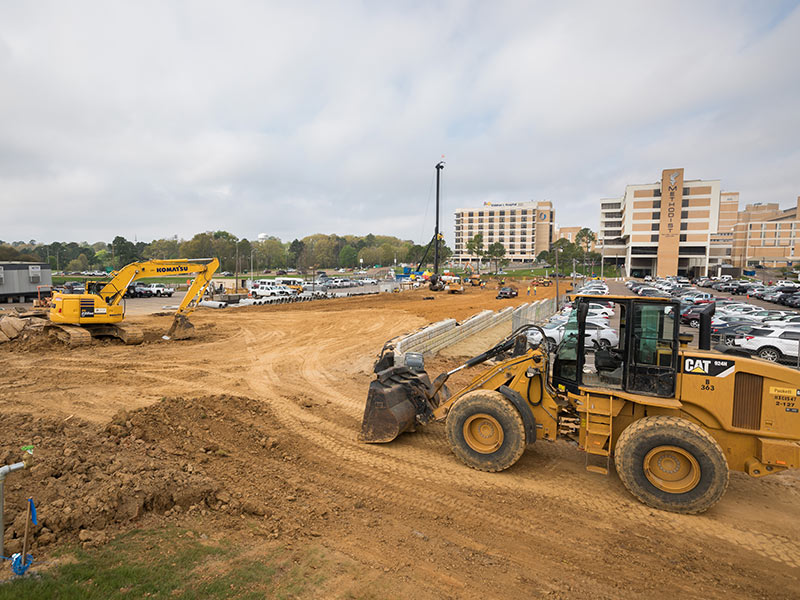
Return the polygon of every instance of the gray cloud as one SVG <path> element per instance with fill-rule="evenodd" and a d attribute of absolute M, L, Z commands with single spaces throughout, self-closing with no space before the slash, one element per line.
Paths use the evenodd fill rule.
<path fill-rule="evenodd" d="M 599 198 L 622 194 L 625 184 L 655 181 L 664 167 L 684 166 L 688 178 L 720 178 L 724 189 L 740 191 L 743 202 L 770 201 L 788 205 L 800 194 L 799 99 L 800 13 L 795 3 L 702 2 L 606 3 L 454 2 L 432 3 L 294 2 L 144 2 L 0 3 L 0 239 L 109 239 L 117 234 L 144 239 L 222 228 L 250 238 L 263 231 L 287 239 L 317 232 L 391 233 L 421 242 L 431 234 L 431 185 L 435 164 L 444 153 L 443 219 L 449 230 L 454 208 L 495 200 L 552 199 L 559 224 L 597 226 Z"/>

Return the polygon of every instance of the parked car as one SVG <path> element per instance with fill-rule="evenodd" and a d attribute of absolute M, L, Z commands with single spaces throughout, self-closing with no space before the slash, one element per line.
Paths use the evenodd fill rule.
<path fill-rule="evenodd" d="M 797 358 L 800 345 L 800 327 L 794 327 L 790 329 L 753 328 L 748 334 L 734 340 L 734 346 L 771 362 L 776 362 L 788 358 Z"/>
<path fill-rule="evenodd" d="M 701 292 L 690 292 L 686 294 L 681 296 L 681 301 L 689 301 L 695 304 L 706 304 L 714 301 L 714 296 L 707 292 Z"/>
<path fill-rule="evenodd" d="M 71 281 L 63 283 L 63 289 L 64 293 L 69 294 L 83 294 L 86 292 L 85 283 L 78 281 Z"/>
<path fill-rule="evenodd" d="M 729 305 L 717 306 L 716 312 L 728 315 L 745 315 L 751 313 L 759 312 L 760 308 L 752 305 L 742 304 L 727 304 Z"/>
<path fill-rule="evenodd" d="M 681 324 L 686 324 L 693 328 L 699 328 L 700 324 L 700 315 L 702 310 L 704 310 L 704 306 L 703 308 L 692 308 L 685 312 L 680 315 L 680 320 Z"/>
<path fill-rule="evenodd" d="M 747 317 L 751 319 L 763 322 L 770 320 L 778 319 L 788 315 L 795 315 L 796 313 L 790 311 L 774 310 L 760 310 L 748 314 Z"/>
<path fill-rule="evenodd" d="M 127 287 L 125 296 L 131 298 L 152 297 L 154 294 L 151 288 L 146 284 L 139 282 L 135 282 Z"/>
<path fill-rule="evenodd" d="M 589 349 L 594 348 L 607 348 L 617 346 L 619 342 L 618 332 L 606 324 L 587 320 L 585 328 L 585 348 Z M 554 350 L 557 345 L 561 343 L 564 337 L 566 328 L 566 324 L 561 324 L 551 323 L 543 327 L 545 334 L 549 351 Z M 529 342 L 537 344 L 541 338 L 541 334 L 536 330 L 532 330 L 527 334 Z M 571 329 L 571 335 L 576 335 L 575 331 Z"/>
<path fill-rule="evenodd" d="M 738 323 L 726 323 L 712 327 L 711 331 L 712 336 L 716 336 L 719 342 L 727 346 L 734 346 L 736 340 L 750 333 L 755 328 L 752 322 L 740 322 Z"/>
<path fill-rule="evenodd" d="M 252 285 L 254 286 L 250 288 L 250 295 L 253 297 L 269 297 L 288 296 L 292 295 L 292 291 L 286 286 L 262 283 Z"/>
<path fill-rule="evenodd" d="M 151 283 L 146 285 L 151 289 L 153 295 L 160 297 L 172 297 L 175 291 L 173 288 L 169 287 L 162 283 Z"/>
<path fill-rule="evenodd" d="M 496 297 L 498 299 L 510 298 L 517 297 L 518 293 L 516 289 L 512 287 L 502 287 L 499 291 Z"/>
<path fill-rule="evenodd" d="M 766 320 L 763 322 L 764 326 L 779 328 L 785 327 L 788 325 L 800 324 L 800 315 L 794 313 L 782 317 L 774 319 Z"/>

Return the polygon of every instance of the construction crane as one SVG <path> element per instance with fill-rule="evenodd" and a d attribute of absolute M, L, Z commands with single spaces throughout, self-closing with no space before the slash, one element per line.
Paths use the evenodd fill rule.
<path fill-rule="evenodd" d="M 58 337 L 73 347 L 90 344 L 92 336 L 110 336 L 118 338 L 127 344 L 140 344 L 143 339 L 143 332 L 138 326 L 122 323 L 124 316 L 123 299 L 129 286 L 135 281 L 142 278 L 197 274 L 177 310 L 172 325 L 164 339 L 183 339 L 189 337 L 193 327 L 187 318 L 203 298 L 204 293 L 219 265 L 218 258 L 202 258 L 198 259 L 174 259 L 154 260 L 132 263 L 110 274 L 111 280 L 107 282 L 87 282 L 86 293 L 77 294 L 53 293 L 49 314 L 50 328 Z"/>
<path fill-rule="evenodd" d="M 578 295 L 554 357 L 549 351 L 544 329 L 527 324 L 489 350 L 430 382 L 419 355 L 408 355 L 395 364 L 394 347 L 390 341 L 375 364 L 376 379 L 371 383 L 362 423 L 361 440 L 368 442 L 390 442 L 403 432 L 436 421 L 446 421 L 446 435 L 453 453 L 468 466 L 483 471 L 497 472 L 513 466 L 529 445 L 541 440 L 566 439 L 585 451 L 587 471 L 608 474 L 612 457 L 621 482 L 638 500 L 658 509 L 689 514 L 703 512 L 720 500 L 728 485 L 730 469 L 758 478 L 800 466 L 800 371 L 761 360 L 711 350 L 710 329 L 713 304 L 700 316 L 699 349 L 689 349 L 687 336 L 679 335 L 680 304 L 673 299 Z M 599 338 L 587 318 L 590 302 L 610 302 L 615 305 L 619 339 Z M 452 374 L 492 359 L 500 360 L 451 396 L 444 383 Z"/>

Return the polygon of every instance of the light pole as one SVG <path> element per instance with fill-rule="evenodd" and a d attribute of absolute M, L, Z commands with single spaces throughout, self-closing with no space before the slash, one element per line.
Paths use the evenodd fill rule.
<path fill-rule="evenodd" d="M 234 293 L 238 293 L 238 285 L 239 263 L 239 240 L 235 244 L 236 253 L 235 260 L 235 265 L 234 276 L 235 280 L 234 282 L 235 286 Z"/>
<path fill-rule="evenodd" d="M 558 257 L 561 249 L 557 247 L 553 250 L 555 251 L 555 256 L 556 270 L 555 274 L 556 284 L 556 311 L 558 311 L 560 307 L 559 296 L 559 262 Z"/>
<path fill-rule="evenodd" d="M 444 161 L 440 161 L 435 167 L 436 171 L 436 212 L 435 223 L 434 246 L 434 274 L 438 282 L 439 254 L 439 216 L 440 194 L 440 174 L 445 165 Z"/>
<path fill-rule="evenodd" d="M 601 271 L 600 275 L 601 281 L 604 277 L 604 247 L 605 245 L 604 240 L 604 238 L 602 243 L 601 250 L 601 260 L 600 271 Z"/>
<path fill-rule="evenodd" d="M 576 266 L 576 259 L 574 258 L 572 259 L 573 267 L 572 273 L 573 285 L 573 289 L 575 286 L 575 280 L 576 270 L 575 272 Z"/>
<path fill-rule="evenodd" d="M 254 280 L 254 274 L 253 276 L 254 271 L 253 258 L 255 253 L 257 249 L 255 248 L 251 248 L 250 259 L 250 265 L 249 278 L 251 283 L 251 287 Z"/>

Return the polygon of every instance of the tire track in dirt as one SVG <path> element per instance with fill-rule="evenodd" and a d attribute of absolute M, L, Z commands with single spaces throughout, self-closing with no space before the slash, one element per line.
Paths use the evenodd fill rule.
<path fill-rule="evenodd" d="M 615 515 L 621 519 L 635 518 L 641 522 L 666 528 L 677 533 L 692 533 L 700 530 L 706 535 L 747 548 L 773 560 L 800 568 L 800 547 L 788 537 L 745 531 L 715 521 L 707 516 L 689 517 L 658 512 L 657 519 L 652 518 L 653 510 L 637 503 L 625 502 L 575 490 L 565 493 L 554 490 L 553 486 L 525 477 L 498 480 L 497 474 L 486 476 L 465 467 L 459 468 L 430 455 L 415 442 L 413 446 L 374 452 L 356 446 L 354 431 L 348 431 L 321 417 L 312 417 L 284 398 L 280 412 L 288 417 L 281 422 L 309 442 L 346 461 L 347 467 L 365 477 L 382 482 L 383 500 L 398 501 L 414 488 L 415 493 L 432 496 L 438 501 L 449 505 L 454 502 L 451 493 L 431 492 L 433 487 L 458 483 L 478 489 L 491 485 L 516 493 L 524 492 L 579 506 L 584 511 Z M 315 383 L 315 379 L 335 380 L 335 375 L 324 368 L 336 354 L 323 345 L 315 345 L 312 352 L 301 362 L 294 362 L 298 357 L 288 353 L 279 353 L 289 364 L 277 364 L 272 355 L 262 355 L 256 362 L 268 361 L 271 367 L 265 371 L 270 386 L 290 395 L 303 394 L 312 389 L 350 412 L 354 419 L 363 407 L 363 400 L 352 400 L 343 392 Z M 520 530 L 519 519 L 502 517 L 490 511 L 480 514 L 480 518 L 510 532 Z M 297 364 L 302 365 L 297 376 L 279 379 L 277 373 L 285 373 Z M 441 439 L 425 436 L 419 441 L 430 441 L 422 445 L 439 445 Z M 398 490 L 393 482 L 410 479 L 415 481 L 414 485 L 407 484 Z M 325 334 L 335 341 L 337 332 L 330 327 Z M 361 491 L 374 497 L 375 492 L 370 484 Z M 248 348 L 257 345 L 252 337 L 248 341 Z M 532 534 L 534 529 L 522 528 L 526 534 Z M 475 512 L 470 510 L 461 515 L 467 517 Z M 324 353 L 328 360 L 320 359 Z M 246 331 L 245 337 L 253 335 Z"/>

